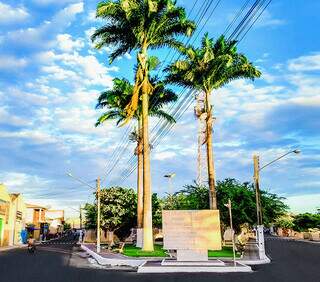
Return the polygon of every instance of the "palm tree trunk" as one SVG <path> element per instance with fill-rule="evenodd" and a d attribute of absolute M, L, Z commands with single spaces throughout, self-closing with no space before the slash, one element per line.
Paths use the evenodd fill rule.
<path fill-rule="evenodd" d="M 217 203 L 215 187 L 215 179 L 214 160 L 213 156 L 212 135 L 212 127 L 213 121 L 211 109 L 210 99 L 210 93 L 208 90 L 205 94 L 206 109 L 207 115 L 206 123 L 207 143 L 206 141 L 207 147 L 207 163 L 208 175 L 209 189 L 209 193 L 210 209 L 217 209 Z"/>
<path fill-rule="evenodd" d="M 137 179 L 137 192 L 138 196 L 137 207 L 137 228 L 140 228 L 139 229 L 143 228 L 143 159 L 142 150 L 143 150 L 142 146 L 143 146 L 141 137 L 142 117 L 139 117 L 138 124 L 138 134 L 137 155 L 138 160 Z"/>
<path fill-rule="evenodd" d="M 145 48 L 141 53 L 143 73 L 142 92 L 142 118 L 143 158 L 143 222 L 143 251 L 154 251 L 153 240 L 152 215 L 152 196 L 151 187 L 150 164 L 150 158 L 149 135 L 149 128 L 148 121 L 149 99 L 149 92 L 147 64 L 147 53 Z"/>

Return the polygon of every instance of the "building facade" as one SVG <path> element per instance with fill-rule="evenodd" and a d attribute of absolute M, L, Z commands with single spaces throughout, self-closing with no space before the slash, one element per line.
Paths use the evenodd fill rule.
<path fill-rule="evenodd" d="M 33 236 L 36 240 L 40 240 L 42 235 L 46 236 L 45 235 L 48 233 L 48 225 L 46 221 L 46 215 L 47 207 L 31 204 L 26 204 L 26 211 L 27 209 L 26 216 L 26 221 L 28 228 L 28 232 L 33 235 Z"/>
<path fill-rule="evenodd" d="M 47 210 L 45 215 L 46 221 L 49 225 L 49 234 L 55 234 L 63 231 L 63 226 L 65 221 L 64 214 L 64 210 Z"/>
<path fill-rule="evenodd" d="M 17 193 L 9 194 L 6 188 L 3 184 L 0 184 L 0 246 L 5 246 L 14 245 L 22 243 L 21 238 L 21 231 L 25 229 L 25 225 L 26 207 L 22 195 Z"/>

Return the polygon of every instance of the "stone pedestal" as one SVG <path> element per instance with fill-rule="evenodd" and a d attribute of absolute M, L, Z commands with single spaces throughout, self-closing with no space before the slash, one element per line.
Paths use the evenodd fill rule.
<path fill-rule="evenodd" d="M 177 261 L 182 261 L 180 262 L 187 261 L 208 261 L 208 250 L 204 249 L 194 250 L 196 249 L 190 250 L 192 249 L 178 249 L 177 252 Z"/>
<path fill-rule="evenodd" d="M 137 228 L 136 231 L 136 247 L 142 248 L 143 246 L 143 228 Z"/>

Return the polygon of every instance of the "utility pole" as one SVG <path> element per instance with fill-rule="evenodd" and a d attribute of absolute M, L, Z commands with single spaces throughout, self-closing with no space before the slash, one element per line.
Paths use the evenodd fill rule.
<path fill-rule="evenodd" d="M 79 208 L 80 218 L 80 228 L 82 231 L 82 207 L 80 203 L 80 210 Z"/>
<path fill-rule="evenodd" d="M 260 189 L 260 177 L 259 173 L 260 169 L 259 161 L 259 157 L 258 155 L 254 155 L 253 157 L 254 167 L 254 177 L 253 175 L 255 191 L 256 201 L 257 222 L 257 224 L 258 226 L 262 224 L 262 212 L 261 208 Z"/>
<path fill-rule="evenodd" d="M 100 184 L 100 177 L 98 177 L 96 181 L 97 197 L 97 247 L 97 253 L 100 253 L 101 249 L 100 244 L 100 211 L 100 191 L 101 193 Z"/>
<path fill-rule="evenodd" d="M 233 258 L 234 266 L 236 265 L 235 258 L 235 233 L 233 228 L 232 213 L 232 206 L 231 201 L 232 200 L 228 199 L 228 204 L 225 204 L 226 207 L 228 207 L 229 213 L 230 224 L 230 228 L 232 233 L 232 237 L 233 253 Z"/>

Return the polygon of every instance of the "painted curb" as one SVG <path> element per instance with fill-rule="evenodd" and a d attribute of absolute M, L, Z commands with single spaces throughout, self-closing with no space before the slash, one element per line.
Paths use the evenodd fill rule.
<path fill-rule="evenodd" d="M 85 251 L 91 256 L 99 263 L 97 264 L 104 265 L 119 266 L 123 266 L 138 267 L 142 265 L 146 262 L 146 260 L 142 260 L 136 259 L 135 260 L 131 259 L 119 259 L 105 258 L 101 256 L 95 252 L 91 250 L 82 244 L 81 243 L 81 248 Z"/>
<path fill-rule="evenodd" d="M 247 265 L 256 265 L 267 264 L 271 262 L 272 261 L 268 258 L 264 258 L 266 259 L 256 260 L 244 260 L 238 261 L 236 262 L 240 262 Z"/>
<path fill-rule="evenodd" d="M 237 263 L 241 265 L 242 266 L 229 266 L 225 267 L 213 266 L 209 267 L 209 266 L 196 267 L 188 266 L 146 266 L 144 264 L 138 267 L 138 273 L 206 273 L 222 273 L 247 272 L 252 272 L 252 270 L 250 266 L 245 265 L 241 263 Z"/>

